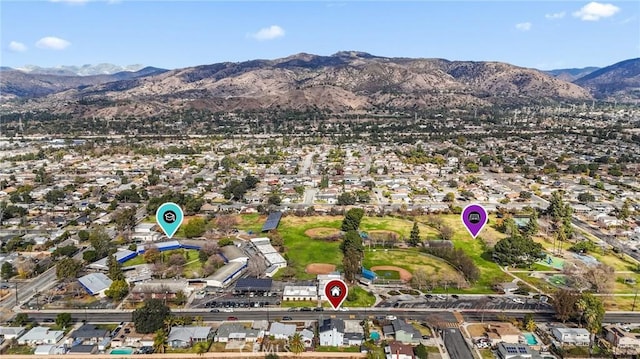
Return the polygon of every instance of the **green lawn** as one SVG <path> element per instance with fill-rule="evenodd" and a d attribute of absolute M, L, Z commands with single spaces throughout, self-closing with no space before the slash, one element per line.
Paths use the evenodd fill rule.
<path fill-rule="evenodd" d="M 164 262 L 167 261 L 170 256 L 177 251 L 186 251 L 188 259 L 186 257 L 186 263 L 183 269 L 183 275 L 187 278 L 195 278 L 199 276 L 198 274 L 202 267 L 202 264 L 199 260 L 199 251 L 194 249 L 180 249 L 176 250 L 171 250 L 162 252 Z M 139 255 L 123 263 L 123 267 L 135 265 L 144 264 L 145 263 L 143 255 Z"/>
<path fill-rule="evenodd" d="M 237 216 L 238 220 L 238 224 L 237 228 L 248 231 L 251 230 L 255 233 L 260 233 L 263 225 L 267 217 L 263 215 L 261 215 L 257 214 L 245 214 Z"/>
<path fill-rule="evenodd" d="M 8 349 L 5 354 L 10 355 L 30 355 L 34 353 L 35 349 L 27 345 L 18 345 Z"/>
<path fill-rule="evenodd" d="M 375 297 L 367 292 L 366 290 L 360 287 L 356 286 L 349 287 L 349 296 L 354 296 L 355 294 L 355 299 L 351 301 L 347 300 L 343 303 L 344 307 L 368 307 L 372 306 L 375 302 Z"/>
<path fill-rule="evenodd" d="M 447 263 L 440 259 L 435 257 L 429 256 L 414 249 L 405 250 L 399 249 L 386 250 L 384 249 L 378 249 L 372 250 L 366 249 L 363 264 L 364 268 L 371 268 L 375 266 L 396 266 L 407 270 L 412 273 L 419 269 L 424 270 L 429 276 L 448 277 L 457 277 L 461 275 L 457 271 Z M 397 275 L 399 274 L 395 271 L 389 271 Z M 379 278 L 387 278 L 382 276 Z"/>
<path fill-rule="evenodd" d="M 409 238 L 413 226 L 413 222 L 408 220 L 392 217 L 370 217 L 364 216 L 361 222 L 360 228 L 362 231 L 381 230 L 385 230 L 398 233 L 402 237 Z M 437 234 L 436 230 L 424 224 L 419 223 L 420 237 L 425 238 L 433 237 Z"/>
<path fill-rule="evenodd" d="M 378 270 L 374 273 L 380 278 L 382 278 L 390 280 L 399 280 L 400 276 L 398 271 L 388 270 Z"/>
<path fill-rule="evenodd" d="M 301 279 L 314 279 L 317 275 L 305 273 L 306 266 L 311 263 L 324 263 L 333 264 L 340 268 L 342 265 L 342 254 L 339 248 L 340 241 L 329 241 L 312 239 L 304 233 L 306 230 L 319 227 L 340 228 L 342 217 L 299 217 L 290 216 L 282 218 L 278 229 L 279 233 L 283 236 L 284 244 L 287 249 L 286 253 L 289 261 L 288 265 L 296 270 L 296 278 Z"/>

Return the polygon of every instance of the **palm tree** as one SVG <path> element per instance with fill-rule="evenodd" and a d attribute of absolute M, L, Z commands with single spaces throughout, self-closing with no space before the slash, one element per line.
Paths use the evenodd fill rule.
<path fill-rule="evenodd" d="M 156 353 L 165 353 L 167 336 L 164 330 L 162 329 L 158 329 L 155 333 L 153 347 Z"/>
<path fill-rule="evenodd" d="M 305 350 L 304 342 L 302 337 L 300 333 L 297 332 L 289 338 L 289 348 L 293 353 L 297 355 Z"/>
<path fill-rule="evenodd" d="M 166 332 L 170 332 L 172 327 L 176 324 L 176 319 L 173 315 L 166 317 L 164 321 L 164 324 L 166 328 Z"/>

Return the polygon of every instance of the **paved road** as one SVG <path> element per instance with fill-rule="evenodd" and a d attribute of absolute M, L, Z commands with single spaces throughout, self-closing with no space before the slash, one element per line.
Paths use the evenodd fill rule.
<path fill-rule="evenodd" d="M 442 331 L 442 337 L 446 348 L 451 359 L 474 359 L 471 351 L 466 342 L 459 329 L 455 328 L 447 328 Z"/>
<path fill-rule="evenodd" d="M 496 296 L 492 299 L 482 296 L 466 296 L 460 295 L 458 299 L 446 298 L 448 299 L 437 299 L 435 295 L 431 299 L 423 298 L 417 298 L 410 300 L 402 301 L 404 300 L 397 301 L 392 298 L 380 303 L 377 307 L 388 308 L 424 308 L 441 309 L 466 310 L 470 309 L 497 310 L 554 310 L 550 304 L 541 302 L 540 300 L 523 297 L 518 297 L 518 303 L 513 300 L 517 297 L 501 296 Z"/>
<path fill-rule="evenodd" d="M 301 176 L 305 176 L 309 174 L 312 163 L 313 156 L 316 152 L 312 152 L 307 154 L 303 160 L 302 166 L 299 168 L 298 175 Z"/>

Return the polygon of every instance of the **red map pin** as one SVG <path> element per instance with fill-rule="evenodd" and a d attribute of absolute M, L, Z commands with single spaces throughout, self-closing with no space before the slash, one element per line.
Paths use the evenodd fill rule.
<path fill-rule="evenodd" d="M 335 311 L 339 308 L 346 298 L 348 293 L 348 288 L 345 282 L 340 279 L 333 279 L 326 284 L 324 290 L 325 295 L 328 299 Z"/>

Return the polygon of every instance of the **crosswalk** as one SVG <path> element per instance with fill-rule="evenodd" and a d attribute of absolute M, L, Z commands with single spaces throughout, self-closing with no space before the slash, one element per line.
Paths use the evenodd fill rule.
<path fill-rule="evenodd" d="M 460 324 L 461 323 L 455 322 L 437 322 L 436 325 L 440 328 L 458 328 Z"/>

